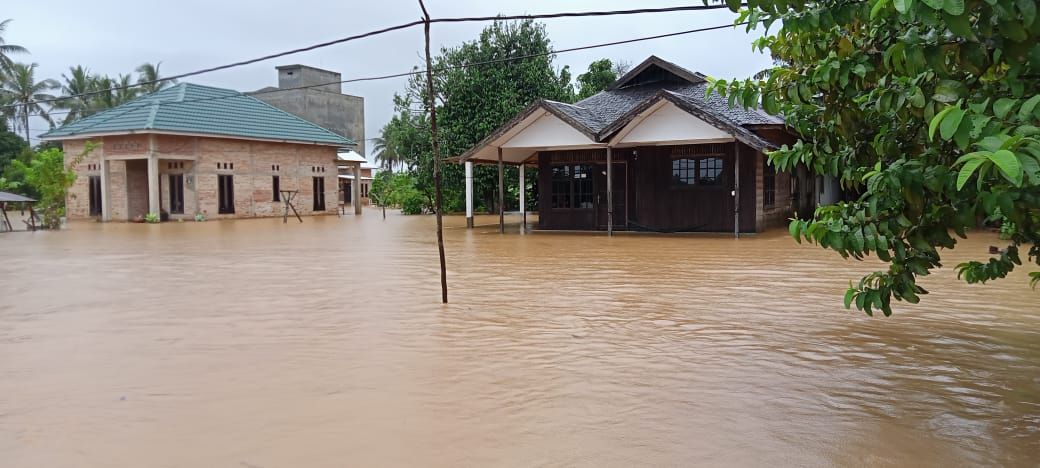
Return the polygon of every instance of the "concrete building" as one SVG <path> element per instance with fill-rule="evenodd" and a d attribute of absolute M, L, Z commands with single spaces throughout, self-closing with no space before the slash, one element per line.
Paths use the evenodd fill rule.
<path fill-rule="evenodd" d="M 251 94 L 255 97 L 283 110 L 356 142 L 355 151 L 365 155 L 364 97 L 343 94 L 340 73 L 298 64 L 276 67 L 278 74 L 278 86 L 264 88 Z"/>
<path fill-rule="evenodd" d="M 41 136 L 45 140 L 62 141 L 67 163 L 75 168 L 78 176 L 67 197 L 67 216 L 71 219 L 97 217 L 103 220 L 129 221 L 153 212 L 174 219 L 192 219 L 199 212 L 210 218 L 234 218 L 282 215 L 285 196 L 293 196 L 293 205 L 300 214 L 333 214 L 337 212 L 338 186 L 337 150 L 352 146 L 355 142 L 237 91 L 183 83 L 60 127 Z M 80 159 L 88 140 L 98 146 Z"/>
<path fill-rule="evenodd" d="M 362 205 L 370 205 L 369 193 L 374 177 L 374 171 L 379 168 L 368 163 L 363 156 L 353 151 L 341 151 L 338 155 L 338 167 L 339 189 L 340 194 L 339 203 L 345 206 L 352 205 L 357 192 Z M 357 180 L 356 174 L 360 171 L 360 187 L 353 186 Z"/>

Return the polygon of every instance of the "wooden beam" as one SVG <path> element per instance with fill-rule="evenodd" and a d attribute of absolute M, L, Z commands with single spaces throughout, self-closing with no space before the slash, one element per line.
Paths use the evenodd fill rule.
<path fill-rule="evenodd" d="M 734 189 L 733 193 L 734 205 L 734 235 L 738 240 L 740 236 L 739 226 L 740 216 L 740 162 L 741 150 L 740 152 L 741 142 L 735 142 L 734 145 Z"/>
<path fill-rule="evenodd" d="M 498 147 L 497 151 L 498 157 L 498 196 L 500 233 L 504 233 L 504 170 L 502 158 L 502 148 Z"/>
<path fill-rule="evenodd" d="M 607 228 L 608 236 L 613 236 L 613 188 L 612 149 L 609 145 L 606 150 L 606 174 L 607 182 L 606 186 L 607 196 Z"/>
<path fill-rule="evenodd" d="M 526 228 L 526 175 L 526 168 L 522 163 L 518 168 L 519 198 L 520 211 L 522 216 L 521 233 L 525 232 Z"/>

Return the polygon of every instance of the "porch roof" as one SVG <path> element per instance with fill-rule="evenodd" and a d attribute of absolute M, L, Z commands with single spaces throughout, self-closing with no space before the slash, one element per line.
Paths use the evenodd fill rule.
<path fill-rule="evenodd" d="M 538 151 L 570 149 L 602 148 L 619 144 L 623 146 L 710 143 L 738 141 L 758 150 L 774 149 L 777 145 L 758 136 L 750 128 L 783 125 L 783 120 L 756 109 L 730 108 L 727 100 L 716 93 L 706 95 L 707 82 L 704 76 L 652 56 L 602 92 L 573 104 L 544 100 L 534 102 L 514 118 L 497 129 L 475 146 L 455 159 L 459 161 L 497 162 L 497 153 L 501 148 L 503 163 L 514 164 L 529 162 Z M 639 140 L 624 141 L 624 136 L 630 135 L 640 127 L 645 130 Z M 662 108 L 670 118 L 661 118 Z M 647 138 L 656 135 L 659 139 Z"/>

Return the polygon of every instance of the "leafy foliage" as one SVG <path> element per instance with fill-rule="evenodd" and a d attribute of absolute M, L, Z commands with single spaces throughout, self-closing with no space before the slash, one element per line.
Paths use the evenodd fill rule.
<path fill-rule="evenodd" d="M 41 214 L 44 226 L 50 228 L 58 227 L 61 217 L 65 215 L 65 205 L 67 190 L 76 181 L 76 172 L 72 169 L 96 147 L 88 141 L 84 152 L 74 157 L 66 168 L 64 153 L 60 150 L 49 149 L 34 154 L 28 164 L 20 160 L 15 160 L 11 165 L 17 170 L 24 173 L 25 182 L 34 189 L 38 197 L 36 205 L 37 211 Z"/>
<path fill-rule="evenodd" d="M 7 103 L 18 105 L 12 108 L 10 117 L 16 125 L 12 126 L 23 131 L 28 142 L 30 132 L 29 121 L 30 115 L 38 115 L 49 123 L 53 123 L 46 108 L 36 101 L 55 98 L 48 92 L 60 88 L 57 81 L 50 79 L 36 80 L 35 71 L 38 64 L 34 63 L 30 64 L 15 63 L 10 66 L 9 70 L 0 76 L 0 95 L 4 96 Z"/>
<path fill-rule="evenodd" d="M 434 60 L 436 96 L 438 123 L 443 155 L 461 155 L 532 102 L 541 98 L 571 102 L 575 99 L 569 69 L 554 67 L 551 46 L 543 25 L 531 21 L 511 22 L 498 21 L 485 28 L 477 39 L 452 48 L 444 48 Z M 423 75 L 416 75 L 402 94 L 395 96 L 396 115 L 384 128 L 381 136 L 386 147 L 392 147 L 415 180 L 415 185 L 426 199 L 425 211 L 432 211 L 432 165 L 429 126 L 426 116 L 428 102 Z M 474 169 L 475 202 L 478 209 L 493 209 L 497 199 L 498 172 L 496 167 L 479 166 Z M 445 165 L 443 169 L 445 212 L 462 211 L 464 207 L 464 171 L 461 165 Z M 514 59 L 482 66 L 462 67 L 470 64 L 510 58 Z M 516 168 L 507 168 L 506 180 L 516 180 Z"/>
<path fill-rule="evenodd" d="M 578 88 L 577 99 L 581 100 L 591 96 L 605 89 L 617 79 L 619 75 L 618 70 L 610 59 L 601 59 L 591 63 L 586 73 L 578 75 L 576 79 Z"/>
<path fill-rule="evenodd" d="M 790 234 L 858 260 L 872 254 L 889 265 L 887 270 L 870 274 L 848 290 L 844 302 L 870 314 L 874 309 L 890 315 L 892 298 L 915 303 L 925 291 L 916 281 L 941 265 L 940 249 L 956 246 L 954 235 L 964 238 L 980 219 L 992 219 L 999 209 L 1014 228 L 1007 247 L 995 258 L 958 264 L 958 276 L 973 284 L 1004 277 L 1022 262 L 1019 247 L 1027 247 L 1029 262 L 1040 262 L 1040 127 L 1040 28 L 1034 0 L 894 0 L 793 2 L 785 0 L 757 0 L 741 11 L 738 22 L 749 20 L 749 27 L 781 25 L 776 33 L 757 40 L 754 47 L 769 50 L 778 64 L 757 80 L 714 81 L 711 88 L 728 96 L 731 104 L 760 105 L 770 113 L 783 115 L 800 140 L 769 155 L 772 163 L 784 170 L 803 163 L 817 173 L 838 176 L 844 186 L 859 195 L 856 199 L 818 208 L 810 221 L 792 221 Z M 1040 273 L 1032 273 L 1034 285 L 1040 279 Z"/>

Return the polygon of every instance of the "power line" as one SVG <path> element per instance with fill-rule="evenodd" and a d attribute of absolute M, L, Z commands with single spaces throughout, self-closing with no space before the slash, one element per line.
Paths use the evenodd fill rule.
<path fill-rule="evenodd" d="M 101 94 L 127 89 L 151 85 L 251 64 L 272 59 L 318 49 L 413 27 L 424 24 L 424 19 L 401 24 L 286 51 L 266 55 L 259 57 L 184 73 L 154 80 L 144 81 L 132 84 L 53 98 L 33 101 L 33 103 L 48 103 Z M 723 9 L 729 7 L 725 4 L 711 4 L 670 7 L 599 11 L 565 12 L 557 13 L 471 17 L 439 18 L 430 19 L 430 23 L 452 23 L 509 20 L 521 20 L 628 15 Z M 0 109 L 19 107 L 24 104 L 0 105 Z"/>
<path fill-rule="evenodd" d="M 657 39 L 736 27 L 749 24 L 746 21 L 742 23 L 719 25 L 629 39 L 561 49 L 556 49 L 546 52 L 529 54 L 445 67 L 437 68 L 433 72 L 442 72 L 538 57 L 625 44 Z M 357 78 L 292 87 L 264 90 L 243 94 L 248 96 L 320 87 L 339 84 L 373 81 L 425 74 L 425 71 L 414 70 L 407 72 Z M 240 95 L 220 96 L 162 103 L 165 105 L 180 104 L 234 98 L 244 96 Z M 73 111 L 50 112 L 49 115 L 64 115 Z M 108 109 L 93 109 L 91 110 L 103 111 Z"/>

